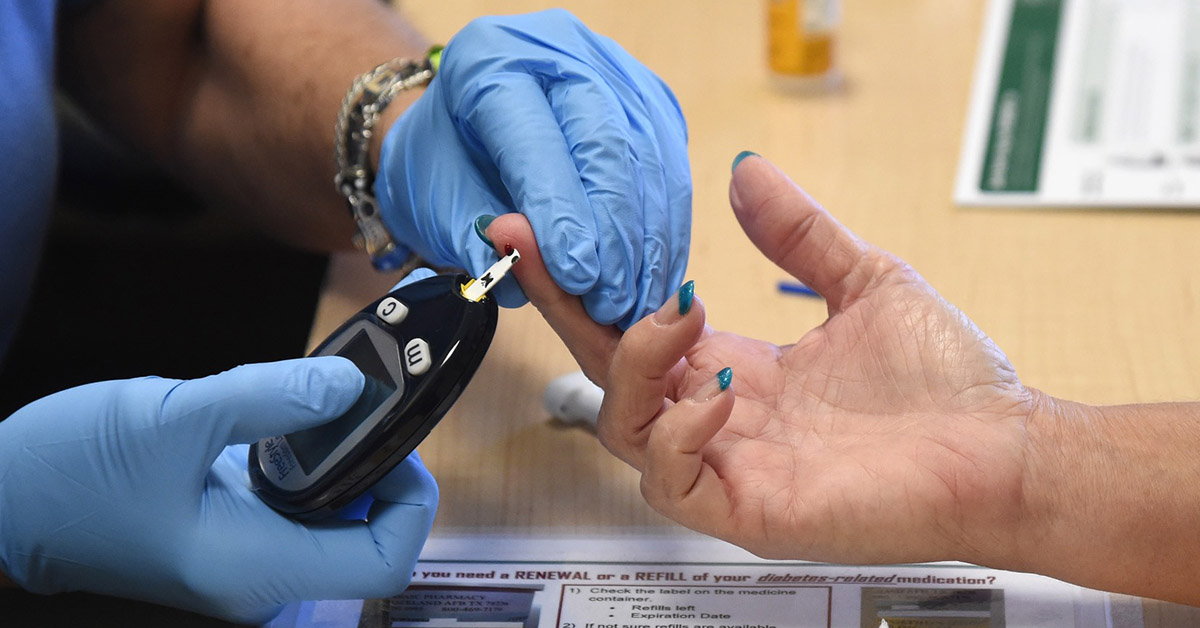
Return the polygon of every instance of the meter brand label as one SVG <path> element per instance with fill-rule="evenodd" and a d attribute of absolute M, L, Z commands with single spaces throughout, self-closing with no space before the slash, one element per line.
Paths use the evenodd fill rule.
<path fill-rule="evenodd" d="M 264 441 L 263 448 L 266 455 L 266 458 L 275 471 L 276 481 L 282 480 L 298 465 L 290 448 L 283 437 L 272 437 Z"/>

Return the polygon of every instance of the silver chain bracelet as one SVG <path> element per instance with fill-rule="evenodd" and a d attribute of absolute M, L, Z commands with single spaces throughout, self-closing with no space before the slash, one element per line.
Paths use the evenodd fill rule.
<path fill-rule="evenodd" d="M 347 200 L 348 207 L 357 227 L 354 242 L 356 247 L 367 252 L 377 270 L 386 271 L 405 266 L 412 256 L 406 247 L 396 242 L 383 221 L 373 189 L 375 173 L 369 162 L 370 143 L 380 114 L 400 92 L 427 85 L 434 77 L 439 64 L 442 47 L 435 45 L 421 62 L 400 58 L 391 60 L 356 78 L 344 97 L 338 113 L 335 130 L 335 160 L 337 171 L 334 182 L 338 190 Z"/>

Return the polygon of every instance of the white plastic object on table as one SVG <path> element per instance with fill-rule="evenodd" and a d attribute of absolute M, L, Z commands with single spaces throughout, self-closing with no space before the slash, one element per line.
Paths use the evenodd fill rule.
<path fill-rule="evenodd" d="M 604 394 L 603 390 L 590 381 L 580 370 L 559 377 L 551 381 L 544 390 L 543 405 L 545 410 L 555 418 L 567 423 L 589 426 L 594 429 L 597 425 L 598 415 Z"/>

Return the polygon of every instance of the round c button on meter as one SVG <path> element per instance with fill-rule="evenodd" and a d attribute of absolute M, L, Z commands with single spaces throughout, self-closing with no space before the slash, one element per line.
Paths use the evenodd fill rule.
<path fill-rule="evenodd" d="M 391 297 L 385 297 L 378 305 L 376 309 L 376 315 L 385 322 L 391 325 L 398 325 L 405 319 L 409 311 L 407 306 L 395 298 Z"/>

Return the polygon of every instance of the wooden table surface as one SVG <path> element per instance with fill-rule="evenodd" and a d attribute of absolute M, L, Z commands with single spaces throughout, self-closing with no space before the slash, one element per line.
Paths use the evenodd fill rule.
<path fill-rule="evenodd" d="M 781 343 L 791 343 L 826 317 L 822 301 L 781 295 L 774 284 L 785 276 L 749 244 L 729 209 L 727 193 L 731 161 L 744 148 L 769 157 L 858 234 L 906 259 L 1005 350 L 1025 383 L 1055 395 L 1094 404 L 1200 399 L 1200 214 L 1188 211 L 1024 210 L 956 207 L 951 197 L 985 4 L 966 0 L 849 0 L 838 36 L 846 87 L 823 95 L 798 95 L 773 87 L 765 63 L 765 3 L 754 1 L 686 0 L 583 0 L 562 2 L 594 30 L 614 38 L 673 87 L 688 120 L 694 192 L 693 241 L 688 271 L 707 307 L 710 325 Z M 493 347 L 467 392 L 419 450 L 442 490 L 435 532 L 612 532 L 633 527 L 666 533 L 677 527 L 643 504 L 635 472 L 606 453 L 589 431 L 555 424 L 540 406 L 545 383 L 576 368 L 568 353 L 533 308 L 503 311 Z M 390 288 L 394 278 L 375 275 L 359 255 L 336 258 L 312 334 L 321 338 L 353 311 Z M 433 41 L 445 41 L 476 15 L 542 10 L 551 3 L 533 0 L 443 0 L 404 3 L 403 10 Z M 1200 625 L 1200 610 L 1153 603 L 1146 606 L 1147 626 Z"/>

